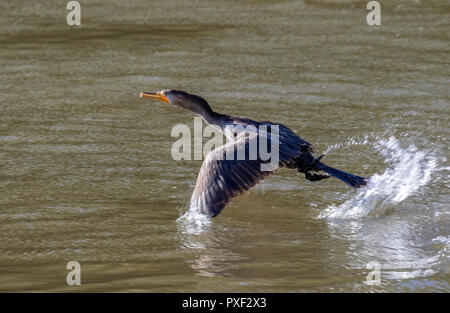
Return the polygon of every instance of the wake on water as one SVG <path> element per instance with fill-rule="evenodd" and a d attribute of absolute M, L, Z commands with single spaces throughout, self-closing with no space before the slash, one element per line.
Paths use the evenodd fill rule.
<path fill-rule="evenodd" d="M 382 216 L 391 210 L 395 210 L 400 204 L 411 196 L 419 194 L 437 173 L 450 169 L 438 167 L 438 163 L 445 163 L 445 158 L 439 157 L 430 149 L 419 149 L 415 146 L 393 136 L 377 135 L 368 135 L 358 139 L 350 138 L 342 143 L 329 147 L 325 153 L 348 146 L 361 145 L 385 158 L 380 172 L 369 177 L 367 186 L 354 190 L 350 190 L 339 198 L 341 203 L 332 204 L 322 210 L 318 217 L 327 219 L 331 232 L 336 233 L 338 238 L 343 234 L 348 238 L 352 238 L 350 252 L 358 251 L 359 257 L 353 258 L 349 265 L 359 268 L 370 260 L 374 259 L 382 263 L 384 279 L 402 280 L 428 277 L 440 273 L 449 273 L 450 269 L 450 243 L 448 235 L 434 231 L 416 237 L 410 235 L 410 227 L 416 227 L 405 220 L 392 219 L 390 223 L 376 224 L 384 227 L 373 227 L 373 220 L 363 218 L 369 216 Z M 176 222 L 183 237 L 183 245 L 189 248 L 198 248 L 205 249 L 211 246 L 208 240 L 220 236 L 211 232 L 217 231 L 216 227 L 212 227 L 211 219 L 200 213 L 196 207 L 190 207 L 188 211 L 180 215 Z M 446 284 L 435 283 L 436 288 L 449 288 Z M 410 245 L 414 242 L 413 249 Z"/>
<path fill-rule="evenodd" d="M 437 170 L 437 158 L 433 155 L 432 151 L 422 151 L 412 144 L 407 147 L 402 147 L 399 141 L 396 137 L 392 136 L 387 139 L 379 136 L 365 136 L 361 142 L 352 138 L 343 144 L 331 146 L 325 153 L 339 148 L 343 146 L 360 144 L 365 145 L 371 145 L 385 158 L 384 162 L 388 166 L 383 173 L 373 175 L 369 178 L 367 186 L 359 189 L 356 194 L 352 196 L 342 204 L 329 206 L 319 214 L 319 218 L 356 218 L 369 215 L 381 215 L 385 213 L 395 205 L 401 202 L 411 195 L 415 193 L 429 182 L 433 173 Z"/>

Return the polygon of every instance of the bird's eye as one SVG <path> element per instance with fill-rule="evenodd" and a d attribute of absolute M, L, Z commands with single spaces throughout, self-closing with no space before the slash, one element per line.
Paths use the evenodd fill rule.
<path fill-rule="evenodd" d="M 162 96 L 165 96 L 165 92 L 163 91 L 159 91 L 161 92 L 156 93 Z"/>

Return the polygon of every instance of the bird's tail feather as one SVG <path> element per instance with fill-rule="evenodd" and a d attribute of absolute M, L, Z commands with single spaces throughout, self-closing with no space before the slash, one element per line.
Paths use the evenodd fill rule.
<path fill-rule="evenodd" d="M 319 169 L 339 179 L 348 185 L 356 188 L 361 187 L 367 185 L 367 179 L 362 177 L 345 172 L 328 166 L 321 162 L 320 161 L 317 165 L 317 169 Z"/>

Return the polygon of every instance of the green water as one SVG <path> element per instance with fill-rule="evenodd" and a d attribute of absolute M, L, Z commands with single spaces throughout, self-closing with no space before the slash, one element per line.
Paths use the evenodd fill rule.
<path fill-rule="evenodd" d="M 299 292 L 450 291 L 448 122 L 449 118 L 449 57 L 448 33 L 450 6 L 448 1 L 381 1 L 382 26 L 367 26 L 365 1 L 81 1 L 81 26 L 66 25 L 66 1 L 3 1 L 0 10 L 0 291 Z M 219 112 L 283 123 L 328 156 L 323 159 L 330 165 L 371 179 L 368 188 L 356 192 L 334 178 L 313 183 L 293 171 L 283 169 L 243 196 L 234 199 L 220 215 L 209 223 L 201 223 L 185 215 L 201 161 L 176 161 L 171 158 L 171 128 L 179 123 L 193 125 L 193 114 L 161 102 L 139 99 L 140 91 L 155 91 L 173 87 L 203 96 Z M 69 287 L 66 283 L 66 263 L 73 260 L 81 264 L 81 286 Z M 381 285 L 366 285 L 367 264 L 373 260 L 381 265 Z"/>

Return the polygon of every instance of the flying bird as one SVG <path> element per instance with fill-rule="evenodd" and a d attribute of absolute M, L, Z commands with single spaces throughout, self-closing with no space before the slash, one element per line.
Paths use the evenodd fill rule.
<path fill-rule="evenodd" d="M 140 97 L 155 99 L 189 110 L 199 115 L 209 124 L 221 130 L 229 140 L 226 144 L 216 148 L 207 154 L 200 169 L 193 194 L 191 198 L 191 206 L 198 208 L 200 212 L 211 217 L 217 216 L 232 199 L 253 187 L 276 170 L 262 170 L 262 165 L 270 162 L 258 155 L 252 157 L 249 153 L 252 139 L 256 139 L 260 143 L 264 141 L 278 140 L 278 156 L 279 163 L 277 167 L 283 167 L 295 169 L 299 172 L 304 173 L 306 180 L 317 181 L 333 176 L 352 187 L 358 188 L 367 184 L 367 179 L 328 166 L 321 162 L 322 155 L 316 158 L 312 155 L 313 149 L 311 144 L 302 139 L 286 126 L 266 121 L 258 122 L 247 118 L 231 116 L 213 111 L 210 105 L 202 97 L 179 90 L 170 89 L 157 92 L 141 92 Z M 236 154 L 239 149 L 246 151 L 245 158 L 236 158 Z M 249 126 L 254 126 L 256 132 L 248 133 Z M 277 125 L 278 134 L 270 130 Z M 267 131 L 261 132 L 262 126 L 266 126 Z M 228 157 L 231 154 L 233 158 Z M 317 172 L 326 172 L 322 174 Z"/>

